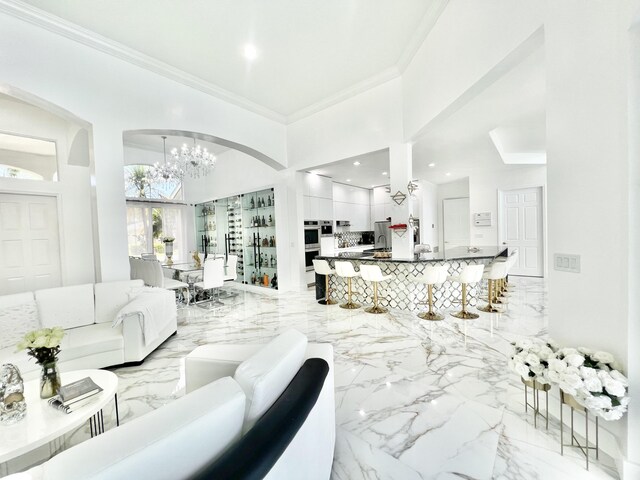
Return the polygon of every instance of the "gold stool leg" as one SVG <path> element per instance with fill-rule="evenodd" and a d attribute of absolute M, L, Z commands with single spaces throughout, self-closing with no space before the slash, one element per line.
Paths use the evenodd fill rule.
<path fill-rule="evenodd" d="M 348 309 L 357 309 L 361 307 L 362 306 L 352 301 L 352 286 L 351 281 L 352 281 L 351 277 L 348 277 L 347 281 L 348 287 L 348 298 L 347 302 L 340 305 L 341 308 Z"/>
<path fill-rule="evenodd" d="M 368 313 L 377 314 L 387 313 L 385 312 L 389 311 L 385 308 L 378 305 L 378 294 L 377 292 L 378 282 L 373 282 L 374 294 L 374 304 L 373 306 L 366 309 L 364 310 Z"/>
<path fill-rule="evenodd" d="M 428 305 L 429 307 L 428 312 L 423 312 L 417 315 L 418 317 L 425 320 L 435 321 L 444 320 L 445 316 L 434 311 L 433 310 L 433 284 L 427 284 L 428 300 Z"/>
<path fill-rule="evenodd" d="M 496 284 L 497 280 L 488 279 L 488 304 L 483 307 L 478 307 L 478 310 L 489 313 L 503 313 L 503 310 L 496 307 L 493 303 L 495 296 L 495 292 L 497 288 Z"/>
<path fill-rule="evenodd" d="M 334 305 L 338 303 L 334 300 L 330 298 L 329 279 L 329 274 L 325 275 L 325 299 L 318 301 L 319 304 L 326 305 Z"/>
<path fill-rule="evenodd" d="M 462 283 L 462 309 L 460 312 L 452 313 L 450 314 L 453 316 L 460 319 L 475 319 L 479 318 L 479 315 L 474 313 L 469 312 L 466 310 L 467 296 L 467 284 Z"/>

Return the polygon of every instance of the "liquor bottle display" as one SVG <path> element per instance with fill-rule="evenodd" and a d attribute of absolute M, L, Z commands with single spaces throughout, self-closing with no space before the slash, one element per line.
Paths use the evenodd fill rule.
<path fill-rule="evenodd" d="M 209 255 L 221 255 L 227 258 L 229 254 L 238 256 L 236 281 L 265 288 L 278 289 L 277 270 L 277 250 L 275 216 L 275 198 L 273 188 L 195 205 L 196 227 L 196 243 L 199 251 Z"/>
<path fill-rule="evenodd" d="M 243 200 L 245 227 L 245 249 L 246 266 L 245 273 L 245 283 L 268 288 L 277 288 L 277 282 L 272 282 L 277 272 L 277 266 L 275 216 L 274 189 L 269 189 L 243 195 Z"/>

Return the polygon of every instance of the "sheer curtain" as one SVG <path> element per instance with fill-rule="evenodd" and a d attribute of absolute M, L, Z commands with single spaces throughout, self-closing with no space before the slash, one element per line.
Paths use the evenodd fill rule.
<path fill-rule="evenodd" d="M 136 202 L 127 202 L 127 226 L 129 255 L 138 256 L 142 253 L 154 252 L 161 262 L 166 261 L 165 246 L 162 240 L 166 237 L 175 237 L 174 246 L 173 262 L 176 263 L 188 261 L 186 253 L 185 230 L 183 222 L 183 208 L 178 206 L 164 206 L 160 204 L 150 204 L 142 205 Z"/>

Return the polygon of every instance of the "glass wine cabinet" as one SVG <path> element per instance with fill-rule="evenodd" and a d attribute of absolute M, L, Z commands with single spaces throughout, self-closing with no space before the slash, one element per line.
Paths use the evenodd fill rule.
<path fill-rule="evenodd" d="M 266 288 L 278 289 L 277 266 L 277 249 L 274 190 L 272 188 L 202 203 L 195 205 L 196 229 L 198 250 L 208 255 L 234 255 L 238 256 L 237 271 L 237 281 Z"/>

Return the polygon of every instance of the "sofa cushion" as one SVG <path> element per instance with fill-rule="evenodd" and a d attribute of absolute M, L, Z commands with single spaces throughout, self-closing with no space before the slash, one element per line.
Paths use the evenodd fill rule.
<path fill-rule="evenodd" d="M 136 479 L 153 478 L 154 480 L 188 478 L 210 461 L 220 456 L 226 448 L 240 437 L 245 407 L 245 396 L 237 383 L 229 377 L 225 377 L 202 388 L 167 404 L 162 407 L 60 453 L 43 465 L 45 479 Z"/>
<path fill-rule="evenodd" d="M 25 334 L 33 330 L 40 328 L 37 306 L 32 293 L 29 292 L 10 295 L 0 296 L 0 349 L 9 348 L 15 349 L 18 342 L 23 338 Z"/>
<path fill-rule="evenodd" d="M 113 323 L 118 312 L 129 302 L 131 293 L 144 287 L 144 282 L 141 280 L 127 280 L 121 281 L 97 283 L 94 287 L 95 293 L 95 323 Z"/>
<path fill-rule="evenodd" d="M 234 378 L 242 387 L 247 398 L 245 418 L 244 432 L 248 431 L 255 423 L 271 406 L 282 393 L 300 368 L 303 362 L 307 345 L 307 338 L 299 332 L 293 329 L 285 332 L 274 339 L 260 350 L 239 365 L 235 373 Z"/>
<path fill-rule="evenodd" d="M 65 330 L 65 335 L 62 340 L 59 361 L 64 362 L 105 352 L 116 350 L 123 350 L 124 346 L 124 342 L 121 326 L 112 328 L 110 324 L 93 324 L 86 326 L 74 328 Z"/>
<path fill-rule="evenodd" d="M 43 327 L 52 327 L 59 326 L 66 329 L 76 327 L 93 324 L 95 319 L 94 310 L 94 293 L 93 284 L 78 285 L 41 290 L 35 291 L 35 297 L 38 308 L 41 323 Z"/>

